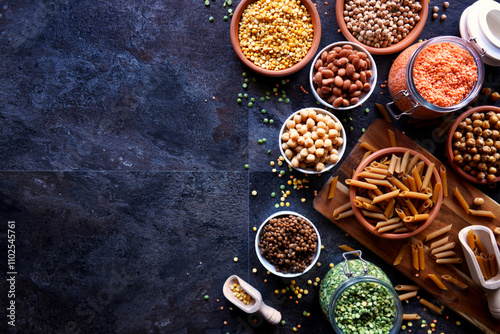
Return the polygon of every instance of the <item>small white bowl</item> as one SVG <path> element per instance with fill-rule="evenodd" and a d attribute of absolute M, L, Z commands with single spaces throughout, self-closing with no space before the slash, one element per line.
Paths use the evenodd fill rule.
<path fill-rule="evenodd" d="M 296 212 L 290 211 L 280 211 L 268 217 L 261 225 L 258 230 L 256 234 L 255 244 L 255 248 L 257 256 L 262 265 L 270 272 L 278 276 L 288 278 L 297 277 L 302 275 L 311 269 L 315 265 L 319 258 L 321 249 L 321 241 L 319 232 L 313 223 L 308 219 L 302 215 Z M 317 236 L 317 243 L 316 252 L 312 261 L 308 267 L 302 272 L 298 273 L 287 273 L 287 274 L 277 271 L 273 265 L 266 260 L 260 251 L 259 245 L 260 235 L 263 228 L 271 219 L 280 216 L 287 216 L 289 215 L 293 215 L 303 219 L 309 223 L 314 229 Z"/>
<path fill-rule="evenodd" d="M 323 105 L 330 108 L 337 110 L 347 110 L 352 109 L 357 107 L 366 101 L 370 97 L 374 90 L 377 82 L 377 69 L 376 64 L 372 56 L 365 48 L 360 45 L 356 43 L 345 41 L 341 41 L 330 44 L 320 51 L 317 54 L 313 59 L 311 65 L 309 77 L 310 85 L 313 94 L 317 101 L 318 101 Z M 313 82 L 314 76 L 316 72 L 315 66 L 316 62 L 321 56 L 324 51 L 329 51 L 333 48 L 338 46 L 342 46 L 344 45 L 350 45 L 356 50 L 366 53 L 367 57 L 370 61 L 371 65 L 370 70 L 372 70 L 373 74 L 369 81 L 371 86 L 370 90 L 362 95 L 358 103 L 345 107 L 341 106 L 336 108 L 325 100 L 320 97 L 317 92 Z"/>
<path fill-rule="evenodd" d="M 321 113 L 321 114 L 329 116 L 341 125 L 341 136 L 343 139 L 343 143 L 338 149 L 338 155 L 339 159 L 337 163 L 327 163 L 322 171 L 318 171 L 314 168 L 308 168 L 292 167 L 298 171 L 307 174 L 319 174 L 324 173 L 328 171 L 335 166 L 340 162 L 344 154 L 346 147 L 347 139 L 345 130 L 340 120 L 334 115 L 326 110 L 319 108 L 315 107 L 303 108 L 306 109 L 313 109 L 317 114 Z M 281 128 L 279 135 L 279 144 L 280 152 L 283 157 L 288 165 L 292 166 L 291 162 L 286 156 L 284 151 L 282 147 L 283 142 L 282 139 L 282 135 L 285 131 L 287 122 L 292 119 L 297 114 L 303 109 L 300 109 L 289 116 L 284 122 Z"/>

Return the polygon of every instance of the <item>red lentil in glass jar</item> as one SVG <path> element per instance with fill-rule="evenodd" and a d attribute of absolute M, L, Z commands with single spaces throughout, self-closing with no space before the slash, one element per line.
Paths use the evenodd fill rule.
<path fill-rule="evenodd" d="M 479 94 L 484 78 L 484 65 L 480 54 L 472 42 L 453 36 L 436 37 L 409 47 L 398 56 L 391 67 L 388 81 L 389 91 L 394 101 L 387 104 L 387 108 L 394 118 L 398 119 L 403 115 L 408 115 L 414 118 L 423 119 L 429 119 L 438 118 L 450 112 L 460 109 L 468 104 Z M 402 113 L 396 114 L 393 109 L 394 104 Z"/>

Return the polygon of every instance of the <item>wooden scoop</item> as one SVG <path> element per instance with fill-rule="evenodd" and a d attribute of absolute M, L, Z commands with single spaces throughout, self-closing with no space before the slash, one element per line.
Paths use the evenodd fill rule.
<path fill-rule="evenodd" d="M 490 254 L 495 254 L 497 264 L 497 268 L 500 268 L 500 252 L 493 232 L 487 227 L 479 225 L 474 225 L 463 228 L 459 233 L 459 240 L 460 240 L 471 276 L 474 281 L 485 289 L 491 314 L 496 319 L 500 319 L 500 270 L 492 278 L 485 280 L 482 274 L 481 270 L 473 252 L 467 244 L 467 234 L 470 230 L 474 231 L 482 241 Z"/>
<path fill-rule="evenodd" d="M 257 312 L 261 314 L 265 320 L 274 325 L 277 325 L 281 320 L 281 313 L 275 309 L 265 304 L 259 291 L 236 275 L 231 275 L 226 281 L 223 287 L 223 292 L 226 298 L 243 311 L 247 313 L 255 313 Z M 249 304 L 244 303 L 235 296 L 231 288 L 235 284 L 239 284 L 246 293 L 252 297 Z"/>

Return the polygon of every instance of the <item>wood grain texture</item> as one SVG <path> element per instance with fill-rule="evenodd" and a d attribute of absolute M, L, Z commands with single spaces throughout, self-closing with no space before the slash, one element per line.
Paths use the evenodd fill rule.
<path fill-rule="evenodd" d="M 378 237 L 365 230 L 354 216 L 338 221 L 334 220 L 332 216 L 333 210 L 349 201 L 349 191 L 345 183 L 346 179 L 351 178 L 353 171 L 358 165 L 366 150 L 360 146 L 360 142 L 367 142 L 379 149 L 390 147 L 387 128 L 395 132 L 399 146 L 407 147 L 419 152 L 439 167 L 444 164 L 386 121 L 381 119 L 375 121 L 368 129 L 332 176 L 338 176 L 337 190 L 334 198 L 328 200 L 329 181 L 318 194 L 313 203 L 314 208 L 388 263 L 393 263 L 400 248 L 412 242 L 423 241 L 426 235 L 448 225 L 453 224 L 451 231 L 446 234 L 450 240 L 456 243 L 454 250 L 463 260 L 463 264 L 451 265 L 436 264 L 434 259 L 430 255 L 429 245 L 440 238 L 434 239 L 424 243 L 426 258 L 425 270 L 417 271 L 411 265 L 411 250 L 407 249 L 402 262 L 395 268 L 431 294 L 445 305 L 470 321 L 485 333 L 500 333 L 500 323 L 491 316 L 488 307 L 486 297 L 481 288 L 471 280 L 465 258 L 458 237 L 458 232 L 463 228 L 470 225 L 483 225 L 493 229 L 499 225 L 500 211 L 500 205 L 484 194 L 473 185 L 461 179 L 447 165 L 448 197 L 444 197 L 441 209 L 433 223 L 424 231 L 409 239 L 403 240 L 391 240 Z M 472 204 L 474 197 L 482 197 L 485 201 L 481 208 L 492 211 L 497 218 L 494 219 L 467 215 L 452 194 L 457 186 L 468 203 Z M 449 275 L 457 278 L 469 285 L 467 289 L 461 290 L 445 281 L 448 290 L 444 291 L 438 288 L 428 277 L 430 273 L 438 275 Z"/>

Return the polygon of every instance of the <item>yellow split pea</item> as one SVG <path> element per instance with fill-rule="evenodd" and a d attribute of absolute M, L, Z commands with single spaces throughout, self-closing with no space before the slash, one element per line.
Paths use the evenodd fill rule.
<path fill-rule="evenodd" d="M 258 0 L 248 5 L 243 12 L 239 26 L 239 36 L 240 46 L 245 57 L 263 69 L 274 70 L 281 70 L 289 68 L 303 59 L 312 45 L 313 39 L 313 27 L 311 17 L 306 8 L 299 0 Z"/>

